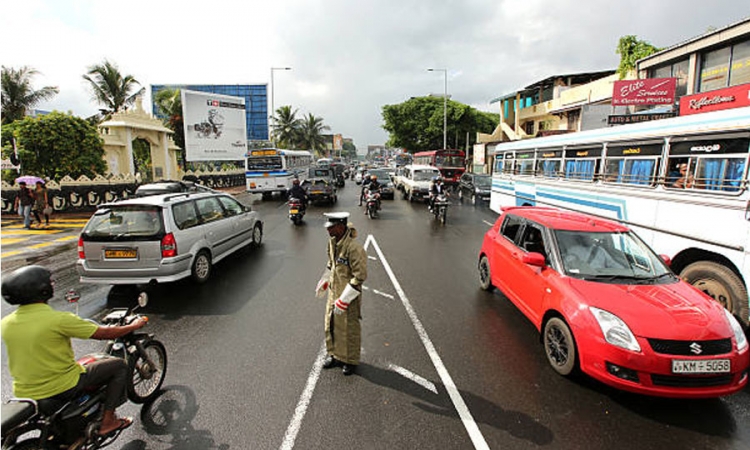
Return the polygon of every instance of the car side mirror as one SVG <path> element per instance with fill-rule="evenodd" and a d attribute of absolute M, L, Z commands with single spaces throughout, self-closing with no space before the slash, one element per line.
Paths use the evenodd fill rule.
<path fill-rule="evenodd" d="M 521 258 L 523 263 L 538 267 L 542 267 L 546 266 L 545 257 L 541 253 L 535 252 L 531 252 L 526 254 Z"/>
<path fill-rule="evenodd" d="M 660 257 L 668 267 L 671 267 L 672 261 L 670 257 L 664 254 L 661 254 Z"/>

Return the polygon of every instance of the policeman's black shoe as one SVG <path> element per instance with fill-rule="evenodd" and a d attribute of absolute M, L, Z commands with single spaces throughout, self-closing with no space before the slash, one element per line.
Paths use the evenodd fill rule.
<path fill-rule="evenodd" d="M 338 365 L 338 361 L 331 355 L 328 355 L 324 360 L 322 367 L 325 369 L 328 369 L 334 367 Z"/>
<path fill-rule="evenodd" d="M 347 376 L 351 375 L 356 372 L 356 365 L 346 364 L 343 365 L 343 369 L 342 371 L 345 376 Z"/>

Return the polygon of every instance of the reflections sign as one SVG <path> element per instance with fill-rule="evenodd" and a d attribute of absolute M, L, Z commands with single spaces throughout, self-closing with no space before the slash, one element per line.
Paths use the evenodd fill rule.
<path fill-rule="evenodd" d="M 186 90 L 181 90 L 182 98 L 186 156 L 187 161 L 243 160 L 247 149 L 245 98 L 236 97 Z"/>
<path fill-rule="evenodd" d="M 683 96 L 680 99 L 680 116 L 692 114 L 735 108 L 739 107 L 750 106 L 750 83 L 698 94 Z"/>
<path fill-rule="evenodd" d="M 615 81 L 612 99 L 612 106 L 650 105 L 669 104 L 673 104 L 675 100 L 676 78 L 654 78 L 650 79 L 628 80 Z"/>

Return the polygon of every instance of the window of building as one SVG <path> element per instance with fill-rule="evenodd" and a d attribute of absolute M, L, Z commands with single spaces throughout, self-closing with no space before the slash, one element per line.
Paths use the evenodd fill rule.
<path fill-rule="evenodd" d="M 726 87 L 728 79 L 731 47 L 726 47 L 704 53 L 701 58 L 701 64 L 699 92 L 704 92 Z"/>
<path fill-rule="evenodd" d="M 732 58 L 729 85 L 733 86 L 741 84 L 750 83 L 750 40 L 733 45 L 732 51 Z"/>
<path fill-rule="evenodd" d="M 676 77 L 676 91 L 675 93 L 677 98 L 684 95 L 687 95 L 688 81 L 689 63 L 689 59 L 684 59 L 684 60 L 677 62 L 672 65 L 672 77 Z"/>

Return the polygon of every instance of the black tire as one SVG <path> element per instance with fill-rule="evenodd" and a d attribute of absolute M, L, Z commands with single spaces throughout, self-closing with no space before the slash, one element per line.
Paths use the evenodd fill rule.
<path fill-rule="evenodd" d="M 490 266 L 489 261 L 486 255 L 483 255 L 480 259 L 478 266 L 480 286 L 480 288 L 486 291 L 492 291 L 494 287 L 491 281 L 491 270 Z"/>
<path fill-rule="evenodd" d="M 740 278 L 729 268 L 721 264 L 710 261 L 699 261 L 689 265 L 681 271 L 680 276 L 688 282 L 721 304 L 743 323 L 747 328 L 748 324 L 748 296 L 746 288 Z"/>
<path fill-rule="evenodd" d="M 443 225 L 446 223 L 447 215 L 447 207 L 443 207 L 440 207 L 439 214 L 439 220 L 442 225 Z"/>
<path fill-rule="evenodd" d="M 201 250 L 196 256 L 193 262 L 191 273 L 192 278 L 196 283 L 201 284 L 205 283 L 210 277 L 212 270 L 211 255 L 205 250 Z"/>
<path fill-rule="evenodd" d="M 470 198 L 470 203 L 475 206 L 477 202 L 476 197 L 476 195 L 477 194 L 473 193 Z"/>
<path fill-rule="evenodd" d="M 43 446 L 40 438 L 33 438 L 22 441 L 15 445 L 11 447 L 14 450 L 44 450 L 46 447 Z"/>
<path fill-rule="evenodd" d="M 458 198 L 459 202 L 463 202 L 463 191 L 462 189 L 458 189 Z"/>
<path fill-rule="evenodd" d="M 403 199 L 406 200 L 408 200 L 408 196 L 407 192 L 403 189 L 401 189 Z"/>
<path fill-rule="evenodd" d="M 546 323 L 543 330 L 543 341 L 545 353 L 552 368 L 559 374 L 565 376 L 570 376 L 576 371 L 578 364 L 577 349 L 573 335 L 565 321 L 558 317 L 552 317 Z"/>
<path fill-rule="evenodd" d="M 161 342 L 153 340 L 146 343 L 144 347 L 155 366 L 152 371 L 148 371 L 146 361 L 142 357 L 136 358 L 131 358 L 129 366 L 129 373 L 127 387 L 127 397 L 134 403 L 141 404 L 155 397 L 158 393 L 164 381 L 167 367 L 167 355 L 165 347 Z M 140 368 L 144 369 L 142 374 Z M 144 374 L 147 374 L 144 379 Z"/>
<path fill-rule="evenodd" d="M 262 243 L 263 233 L 262 227 L 257 222 L 253 228 L 252 234 L 251 247 L 256 248 L 260 247 Z M 302 220 L 300 218 L 294 223 L 298 223 Z"/>

